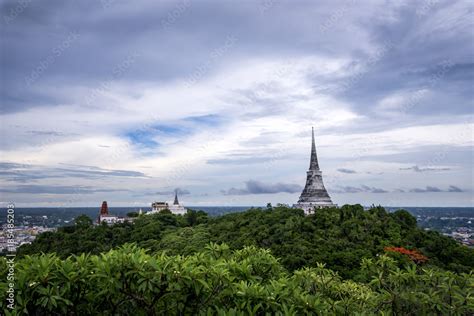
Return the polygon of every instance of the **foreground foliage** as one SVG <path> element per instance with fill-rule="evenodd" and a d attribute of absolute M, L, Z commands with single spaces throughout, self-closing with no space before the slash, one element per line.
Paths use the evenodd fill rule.
<path fill-rule="evenodd" d="M 13 312 L 6 309 L 5 301 L 6 283 L 0 283 L 1 307 L 8 315 L 132 315 L 304 315 L 323 314 L 436 315 L 466 315 L 474 311 L 474 274 L 457 274 L 436 269 L 423 268 L 411 263 L 400 269 L 395 260 L 385 255 L 372 259 L 363 259 L 361 266 L 361 281 L 344 280 L 335 272 L 320 264 L 289 273 L 270 252 L 253 246 L 233 251 L 226 245 L 210 244 L 202 251 L 190 256 L 169 256 L 163 253 L 152 255 L 134 245 L 127 245 L 100 255 L 74 255 L 62 260 L 54 254 L 27 256 L 19 261 L 16 268 L 16 308 Z M 0 262 L 0 280 L 6 280 L 7 267 L 4 257 Z"/>

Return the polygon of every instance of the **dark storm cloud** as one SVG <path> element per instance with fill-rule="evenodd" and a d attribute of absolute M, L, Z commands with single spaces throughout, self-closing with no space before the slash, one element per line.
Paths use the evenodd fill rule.
<path fill-rule="evenodd" d="M 449 192 L 463 192 L 465 191 L 456 186 L 452 185 L 451 185 L 445 190 L 441 189 L 437 187 L 431 186 L 427 186 L 424 188 L 413 188 L 409 190 L 407 191 L 409 192 L 414 193 L 430 193 Z M 396 189 L 393 191 L 399 193 L 403 193 L 407 192 L 406 190 L 400 189 Z"/>
<path fill-rule="evenodd" d="M 463 192 L 463 190 L 456 186 L 452 185 L 450 185 L 448 189 L 448 192 Z"/>
<path fill-rule="evenodd" d="M 60 172 L 67 176 L 76 177 L 90 178 L 94 178 L 106 176 L 117 177 L 146 177 L 146 175 L 141 172 L 136 171 L 124 170 L 109 170 L 105 169 L 93 170 L 81 170 L 75 169 L 59 168 L 55 168 L 54 171 Z"/>
<path fill-rule="evenodd" d="M 437 168 L 429 167 L 420 168 L 419 166 L 415 165 L 416 166 L 405 168 L 400 168 L 400 170 L 412 170 L 416 172 L 422 172 L 439 171 L 447 171 L 452 169 L 450 168 L 445 168 L 441 167 Z"/>
<path fill-rule="evenodd" d="M 31 131 L 27 131 L 24 133 L 31 134 L 37 136 L 53 136 L 57 137 L 68 136 L 77 136 L 78 134 L 69 133 L 65 133 L 56 131 L 47 131 L 49 130 L 44 131 L 34 130 L 29 130 Z"/>
<path fill-rule="evenodd" d="M 339 187 L 339 189 L 333 190 L 332 191 L 336 193 L 357 193 L 364 192 L 364 190 L 363 189 L 359 187 L 349 186 L 342 186 L 344 187 Z"/>
<path fill-rule="evenodd" d="M 302 187 L 296 184 L 279 183 L 273 184 L 263 183 L 259 181 L 251 180 L 245 182 L 245 188 L 231 188 L 227 190 L 221 190 L 221 193 L 225 195 L 238 195 L 261 194 L 272 194 L 284 192 L 285 193 L 294 193 L 302 191 Z"/>
<path fill-rule="evenodd" d="M 0 174 L 3 175 L 5 180 L 24 183 L 41 179 L 56 178 L 73 178 L 96 179 L 107 177 L 134 177 L 143 178 L 148 176 L 140 172 L 128 170 L 120 170 L 106 169 L 89 166 L 81 166 L 71 165 L 67 168 L 57 167 L 47 167 L 35 165 L 0 162 Z"/>
<path fill-rule="evenodd" d="M 0 188 L 0 192 L 9 193 L 37 194 L 89 194 L 105 192 L 115 192 L 128 191 L 130 190 L 118 189 L 109 189 L 97 188 L 89 186 L 61 186 L 39 185 L 18 185 L 20 186 L 5 188 Z"/>
<path fill-rule="evenodd" d="M 350 186 L 340 186 L 335 190 L 331 190 L 332 192 L 337 193 L 384 193 L 388 193 L 388 191 L 380 188 L 372 187 L 364 185 L 362 185 L 358 187 Z"/>
<path fill-rule="evenodd" d="M 426 186 L 426 188 L 414 188 L 409 190 L 409 192 L 418 193 L 435 192 L 443 192 L 442 190 L 437 187 L 431 186 Z"/>
<path fill-rule="evenodd" d="M 197 66 L 207 60 L 211 51 L 221 45 L 229 34 L 235 34 L 239 40 L 218 62 L 214 67 L 240 58 L 273 55 L 296 57 L 315 54 L 338 57 L 353 57 L 351 67 L 364 66 L 364 70 L 356 74 L 347 88 L 340 92 L 341 97 L 350 98 L 355 109 L 363 113 L 384 94 L 403 89 L 416 89 L 430 84 L 430 76 L 437 73 L 439 64 L 448 57 L 454 65 L 439 82 L 436 88 L 448 91 L 462 91 L 455 98 L 460 102 L 451 102 L 448 108 L 443 100 L 428 104 L 422 101 L 410 111 L 429 115 L 434 107 L 446 112 L 468 113 L 469 109 L 463 104 L 468 97 L 467 82 L 473 74 L 469 27 L 465 13 L 460 9 L 452 9 L 461 4 L 437 3 L 424 15 L 417 14 L 424 3 L 412 3 L 388 8 L 381 4 L 348 2 L 342 16 L 335 22 L 333 16 L 341 10 L 341 4 L 330 2 L 300 2 L 280 1 L 269 8 L 261 3 L 241 2 L 237 5 L 225 2 L 177 0 L 162 2 L 135 1 L 131 3 L 119 1 L 64 1 L 30 2 L 8 23 L 4 22 L 2 33 L 5 43 L 2 70 L 6 79 L 2 85 L 2 112 L 19 111 L 30 107 L 62 104 L 73 99 L 56 91 L 45 91 L 40 87 L 59 82 L 67 86 L 93 86 L 106 79 L 132 50 L 139 56 L 133 66 L 118 80 L 163 82 L 188 77 Z M 366 52 L 358 46 L 357 35 L 364 36 L 372 37 L 372 45 L 387 48 L 383 53 Z M 52 59 L 33 85 L 25 85 L 25 79 L 48 58 Z M 2 17 L 11 15 L 11 10 L 18 6 L 18 1 L 11 0 L 1 3 Z M 437 26 L 442 31 L 435 33 L 433 29 L 426 30 L 426 24 L 437 22 L 436 17 L 442 12 L 448 16 Z M 457 18 L 462 28 L 448 24 Z M 389 24 L 382 14 L 391 14 Z M 68 41 L 72 32 L 78 36 Z M 321 80 L 321 75 L 314 74 L 314 79 Z M 259 103 L 266 102 L 260 98 Z"/>
<path fill-rule="evenodd" d="M 0 170 L 8 170 L 22 168 L 27 168 L 31 165 L 25 164 L 14 163 L 6 162 L 0 162 Z"/>
<path fill-rule="evenodd" d="M 356 172 L 355 170 L 343 168 L 338 169 L 336 170 L 342 173 L 351 174 L 355 174 Z"/>
<path fill-rule="evenodd" d="M 370 56 L 362 56 L 357 63 L 370 65 L 358 75 L 360 79 L 346 89 L 340 92 L 340 96 L 351 102 L 358 111 L 366 109 L 370 114 L 380 116 L 374 112 L 374 105 L 383 97 L 392 93 L 400 92 L 412 96 L 416 90 L 425 89 L 434 90 L 435 98 L 427 96 L 416 98 L 398 112 L 398 116 L 402 114 L 410 114 L 422 119 L 427 119 L 435 113 L 469 114 L 469 99 L 472 95 L 469 87 L 473 77 L 473 70 L 468 66 L 473 60 L 470 44 L 472 40 L 472 36 L 468 30 L 472 27 L 472 20 L 469 16 L 473 8 L 459 8 L 462 2 L 450 5 L 449 2 L 441 2 L 427 14 L 422 16 L 417 15 L 412 5 L 416 8 L 417 4 L 413 3 L 394 11 L 394 21 L 390 23 L 383 19 L 375 19 L 369 22 L 363 22 L 371 31 L 376 43 L 390 42 L 390 49 L 375 63 L 370 64 Z M 456 48 L 465 47 L 461 51 Z"/>
<path fill-rule="evenodd" d="M 230 158 L 212 159 L 208 160 L 206 164 L 225 165 L 241 165 L 254 164 L 267 162 L 271 161 L 276 158 L 270 157 L 245 157 L 247 158 L 228 159 Z"/>

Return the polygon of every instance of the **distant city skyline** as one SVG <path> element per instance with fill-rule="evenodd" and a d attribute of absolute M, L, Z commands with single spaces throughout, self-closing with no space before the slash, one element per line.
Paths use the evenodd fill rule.
<path fill-rule="evenodd" d="M 99 207 L 105 199 L 110 207 L 150 205 L 154 201 L 173 201 L 176 188 L 183 205 L 228 206 L 296 203 L 305 183 L 311 147 L 311 127 L 314 126 L 318 157 L 326 188 L 335 204 L 378 204 L 389 206 L 474 206 L 474 132 L 473 113 L 474 51 L 473 20 L 474 4 L 470 1 L 400 1 L 390 2 L 360 1 L 282 1 L 232 2 L 178 0 L 174 1 L 48 1 L 42 2 L 6 0 L 0 4 L 1 22 L 0 175 L 0 203 L 14 202 L 19 207 L 71 207 L 82 206 Z"/>

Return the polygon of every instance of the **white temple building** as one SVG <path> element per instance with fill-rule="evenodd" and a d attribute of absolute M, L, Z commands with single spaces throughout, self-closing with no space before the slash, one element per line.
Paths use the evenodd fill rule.
<path fill-rule="evenodd" d="M 183 205 L 179 203 L 177 193 L 177 189 L 175 192 L 175 198 L 173 204 L 169 205 L 169 210 L 174 214 L 178 214 L 182 215 L 186 214 L 187 210 L 186 209 Z"/>
<path fill-rule="evenodd" d="M 183 205 L 179 203 L 178 198 L 177 191 L 176 189 L 175 194 L 174 202 L 171 204 L 167 202 L 153 202 L 152 205 L 151 210 L 146 213 L 147 214 L 154 214 L 158 213 L 163 210 L 169 210 L 174 214 L 178 215 L 182 215 L 186 214 L 187 210 Z"/>
<path fill-rule="evenodd" d="M 153 214 L 158 213 L 163 210 L 168 209 L 169 209 L 169 206 L 167 202 L 153 202 L 151 206 L 151 210 L 146 213 L 147 214 Z"/>

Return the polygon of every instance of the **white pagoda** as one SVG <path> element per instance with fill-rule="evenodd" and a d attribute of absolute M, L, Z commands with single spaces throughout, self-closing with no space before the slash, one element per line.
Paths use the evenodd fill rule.
<path fill-rule="evenodd" d="M 338 206 L 333 203 L 323 183 L 322 173 L 319 167 L 316 151 L 314 132 L 314 127 L 312 130 L 312 145 L 310 162 L 310 166 L 307 175 L 306 184 L 297 203 L 292 206 L 295 208 L 299 208 L 304 210 L 305 214 L 313 214 L 316 208 L 334 207 Z"/>

